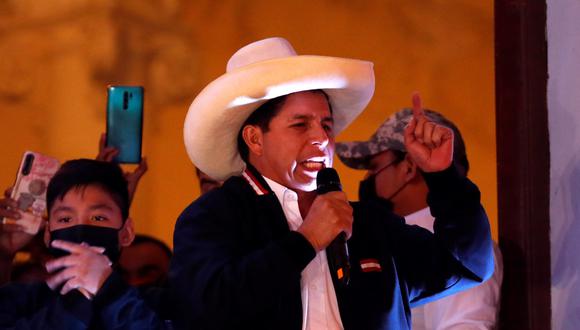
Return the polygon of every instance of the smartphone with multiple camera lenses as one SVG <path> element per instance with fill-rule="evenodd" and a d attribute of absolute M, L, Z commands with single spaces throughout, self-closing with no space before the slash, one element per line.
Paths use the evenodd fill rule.
<path fill-rule="evenodd" d="M 113 160 L 118 163 L 139 163 L 141 159 L 143 116 L 143 99 L 144 89 L 140 86 L 108 86 L 107 109 L 107 121 L 106 134 L 107 146 L 112 146 L 118 149 L 119 153 Z"/>
<path fill-rule="evenodd" d="M 16 221 L 22 227 L 24 232 L 31 234 L 36 234 L 40 227 L 43 217 L 46 211 L 46 191 L 50 180 L 59 168 L 60 164 L 57 159 L 31 151 L 26 151 L 22 158 L 15 183 L 12 189 L 11 198 L 15 200 L 18 204 L 18 208 L 21 212 L 21 218 Z"/>

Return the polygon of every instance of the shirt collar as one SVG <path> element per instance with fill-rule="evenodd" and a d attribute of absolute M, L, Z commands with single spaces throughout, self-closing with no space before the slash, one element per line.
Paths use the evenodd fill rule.
<path fill-rule="evenodd" d="M 270 188 L 274 193 L 278 199 L 281 205 L 284 205 L 284 199 L 288 200 L 288 199 L 296 201 L 297 200 L 297 196 L 296 192 L 264 176 L 262 176 Z"/>
<path fill-rule="evenodd" d="M 404 217 L 407 224 L 412 225 L 417 225 L 421 227 L 425 228 L 433 232 L 433 223 L 434 219 L 430 212 L 430 208 L 427 207 L 422 209 L 408 215 Z"/>

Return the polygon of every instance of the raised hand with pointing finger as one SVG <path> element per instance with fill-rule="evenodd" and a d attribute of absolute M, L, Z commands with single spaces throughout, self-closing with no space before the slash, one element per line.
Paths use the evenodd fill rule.
<path fill-rule="evenodd" d="M 404 131 L 405 142 L 405 146 L 410 156 L 420 169 L 425 172 L 438 172 L 446 169 L 451 165 L 453 157 L 453 131 L 449 128 L 434 122 L 427 117 L 423 110 L 420 96 L 417 92 L 412 95 L 413 111 L 413 117 L 411 121 Z"/>

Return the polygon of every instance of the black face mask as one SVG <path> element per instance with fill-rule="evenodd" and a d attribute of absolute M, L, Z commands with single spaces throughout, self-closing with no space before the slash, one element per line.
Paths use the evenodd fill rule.
<path fill-rule="evenodd" d="M 360 182 L 359 187 L 359 200 L 362 201 L 366 201 L 378 198 L 378 196 L 376 192 L 376 175 L 374 174 L 368 177 Z"/>
<path fill-rule="evenodd" d="M 393 203 L 389 200 L 383 198 L 378 195 L 376 191 L 376 173 L 363 180 L 359 183 L 359 199 L 361 202 L 376 201 L 380 201 L 382 204 L 387 206 L 391 211 L 393 208 Z"/>
<path fill-rule="evenodd" d="M 120 256 L 120 248 L 118 238 L 119 229 L 105 227 L 101 227 L 89 225 L 76 225 L 71 227 L 55 230 L 50 232 L 50 243 L 55 240 L 61 240 L 79 244 L 83 242 L 91 246 L 96 246 L 105 248 L 105 252 L 103 254 L 107 256 L 112 263 L 117 262 Z M 51 246 L 49 248 L 50 254 L 57 258 L 68 255 L 70 252 L 55 248 Z"/>

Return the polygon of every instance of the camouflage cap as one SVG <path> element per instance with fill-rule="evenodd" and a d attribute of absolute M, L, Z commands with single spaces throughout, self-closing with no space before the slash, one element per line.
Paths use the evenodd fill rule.
<path fill-rule="evenodd" d="M 377 130 L 368 141 L 357 141 L 340 143 L 336 143 L 336 153 L 341 161 L 349 167 L 357 169 L 368 169 L 370 160 L 374 156 L 386 150 L 396 150 L 406 152 L 404 141 L 404 130 L 412 118 L 412 109 L 408 108 L 404 108 L 390 116 Z M 450 128 L 454 131 L 454 164 L 461 165 L 466 173 L 469 166 L 466 158 L 465 147 L 461 134 L 455 125 L 441 114 L 432 110 L 424 109 L 426 116 L 435 122 Z"/>

